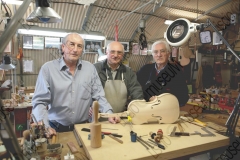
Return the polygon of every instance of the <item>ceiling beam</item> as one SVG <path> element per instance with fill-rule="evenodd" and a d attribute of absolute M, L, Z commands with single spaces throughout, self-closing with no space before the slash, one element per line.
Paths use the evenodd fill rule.
<path fill-rule="evenodd" d="M 150 16 L 156 12 L 167 0 L 162 0 L 161 4 L 159 1 L 159 4 L 155 6 L 153 10 L 146 16 L 143 18 L 142 19 L 146 21 L 150 18 Z M 134 41 L 133 40 L 137 34 L 138 32 L 138 25 L 130 39 L 130 41 Z"/>
<path fill-rule="evenodd" d="M 206 11 L 201 15 L 197 17 L 194 21 L 196 21 L 202 17 L 206 15 L 216 9 L 232 1 L 233 0 L 227 0 L 221 3 Z"/>
<path fill-rule="evenodd" d="M 22 19 L 22 18 L 27 10 L 29 5 L 30 5 L 31 1 L 32 0 L 25 0 L 18 9 L 17 11 L 12 18 L 9 23 L 8 23 L 6 28 L 0 37 L 0 56 L 2 56 L 3 52 L 5 49 L 7 45 L 16 32 L 20 25 L 19 21 L 23 20 Z"/>
<path fill-rule="evenodd" d="M 85 18 L 81 29 L 80 30 L 83 29 L 81 30 L 86 30 L 84 31 L 88 32 L 87 29 L 87 23 L 90 17 L 90 15 L 93 9 L 93 7 L 91 4 L 88 8 L 88 10 L 87 10 Z"/>

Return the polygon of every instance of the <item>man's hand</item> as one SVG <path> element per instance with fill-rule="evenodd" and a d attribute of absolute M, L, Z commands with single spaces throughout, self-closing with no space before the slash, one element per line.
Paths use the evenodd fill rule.
<path fill-rule="evenodd" d="M 48 138 L 52 136 L 52 135 L 56 135 L 56 133 L 55 129 L 54 129 L 50 127 L 45 127 L 46 135 Z M 40 128 L 43 129 L 43 123 L 42 122 L 38 122 L 38 125 L 36 123 L 32 123 L 31 126 L 32 127 L 38 126 Z"/>
<path fill-rule="evenodd" d="M 50 127 L 46 128 L 46 136 L 49 137 L 55 135 L 56 135 L 56 130 Z"/>
<path fill-rule="evenodd" d="M 117 117 L 109 117 L 108 120 L 109 122 L 115 124 L 120 122 L 120 117 L 116 116 Z"/>
<path fill-rule="evenodd" d="M 149 100 L 149 101 L 153 101 L 156 97 L 157 96 L 152 96 Z"/>

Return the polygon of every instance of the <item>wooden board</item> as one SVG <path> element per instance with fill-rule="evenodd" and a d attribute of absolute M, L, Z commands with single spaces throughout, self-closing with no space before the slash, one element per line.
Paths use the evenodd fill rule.
<path fill-rule="evenodd" d="M 226 126 L 225 127 L 227 126 L 225 125 L 229 117 L 228 115 L 220 114 L 203 114 L 204 118 L 203 122 L 204 121 L 210 121 L 222 126 Z M 235 129 L 235 132 L 236 136 L 240 136 L 240 119 L 239 119 Z"/>
<path fill-rule="evenodd" d="M 61 159 L 63 160 L 64 158 L 64 156 L 66 156 L 70 149 L 69 148 L 67 144 L 69 142 L 73 142 L 78 152 L 74 154 L 73 155 L 75 156 L 75 160 L 76 159 L 86 160 L 87 158 L 85 153 L 83 149 L 79 147 L 78 143 L 77 142 L 73 132 L 63 132 L 61 133 L 57 133 L 56 139 L 56 143 L 59 143 L 63 145 L 61 156 Z"/>
<path fill-rule="evenodd" d="M 191 136 L 173 137 L 168 136 L 176 124 L 155 124 L 133 125 L 114 124 L 110 124 L 107 122 L 102 123 L 102 128 L 106 128 L 117 129 L 117 130 L 102 129 L 102 131 L 109 132 L 118 133 L 124 136 L 120 139 L 123 141 L 123 145 L 117 142 L 107 136 L 102 140 L 102 148 L 90 148 L 90 140 L 88 140 L 88 136 L 89 132 L 80 131 L 83 128 L 89 128 L 90 124 L 81 124 L 75 125 L 75 128 L 81 141 L 82 141 L 84 149 L 89 159 L 96 160 L 100 157 L 103 159 L 125 160 L 132 159 L 144 159 L 148 160 L 163 159 L 171 159 L 180 157 L 199 152 L 206 151 L 212 149 L 229 145 L 229 138 L 216 133 L 216 137 L 201 137 L 198 135 Z M 164 139 L 168 144 L 162 143 L 165 144 L 166 150 L 162 150 L 158 148 L 148 150 L 138 142 L 131 142 L 130 132 L 131 130 L 137 133 L 138 136 L 142 136 L 143 139 L 146 140 L 151 137 L 147 134 L 151 131 L 156 132 L 159 130 L 158 129 L 162 129 L 165 138 Z M 202 128 L 192 124 L 187 123 L 183 124 L 184 132 L 188 132 L 193 133 L 194 131 L 198 131 L 204 134 L 207 134 L 201 129 Z M 143 135 L 148 135 L 144 136 Z"/>

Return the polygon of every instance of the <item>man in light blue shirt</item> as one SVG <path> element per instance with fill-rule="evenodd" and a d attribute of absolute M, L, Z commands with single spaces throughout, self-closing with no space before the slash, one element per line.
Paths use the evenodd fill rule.
<path fill-rule="evenodd" d="M 62 46 L 63 56 L 59 59 L 54 60 L 46 63 L 41 67 L 36 84 L 35 92 L 32 100 L 33 106 L 33 113 L 37 120 L 38 121 L 44 120 L 43 121 L 47 130 L 51 134 L 56 134 L 56 132 L 64 132 L 73 130 L 74 124 L 85 123 L 88 119 L 88 114 L 89 108 L 93 101 L 94 100 L 98 100 L 100 107 L 100 112 L 105 113 L 112 113 L 112 108 L 107 101 L 99 78 L 94 65 L 86 61 L 80 60 L 84 46 L 83 38 L 78 33 L 72 33 L 64 37 Z M 113 117 L 108 119 L 112 123 L 116 123 L 120 121 L 119 117 Z"/>

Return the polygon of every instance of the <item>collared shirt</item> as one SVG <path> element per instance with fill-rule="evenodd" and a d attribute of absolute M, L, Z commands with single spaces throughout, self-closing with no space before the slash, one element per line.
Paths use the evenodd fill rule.
<path fill-rule="evenodd" d="M 111 66 L 110 66 L 108 62 L 107 63 L 108 67 L 113 71 L 115 71 L 119 69 L 120 65 L 120 63 L 117 68 L 113 70 Z"/>
<path fill-rule="evenodd" d="M 159 70 L 158 71 L 157 64 L 155 62 L 155 68 L 157 72 L 158 75 L 163 69 L 164 69 L 167 64 Z"/>
<path fill-rule="evenodd" d="M 41 67 L 36 84 L 35 92 L 32 100 L 33 106 L 33 113 L 38 121 L 43 120 L 46 126 L 49 126 L 48 120 L 54 120 L 66 126 L 82 122 L 88 119 L 89 108 L 93 101 L 93 100 L 97 100 L 99 103 L 99 108 L 100 112 L 107 113 L 112 113 L 112 108 L 105 98 L 105 94 L 98 75 L 94 65 L 86 61 L 79 60 L 74 75 L 71 74 L 62 57 L 62 58 L 51 61 L 46 63 Z M 48 105 L 48 111 L 46 108 Z"/>
<path fill-rule="evenodd" d="M 119 64 L 118 66 L 114 71 L 112 68 L 109 64 L 107 61 L 107 63 L 108 67 L 112 70 L 111 71 L 113 79 L 114 80 L 116 76 L 118 70 L 120 66 Z"/>

